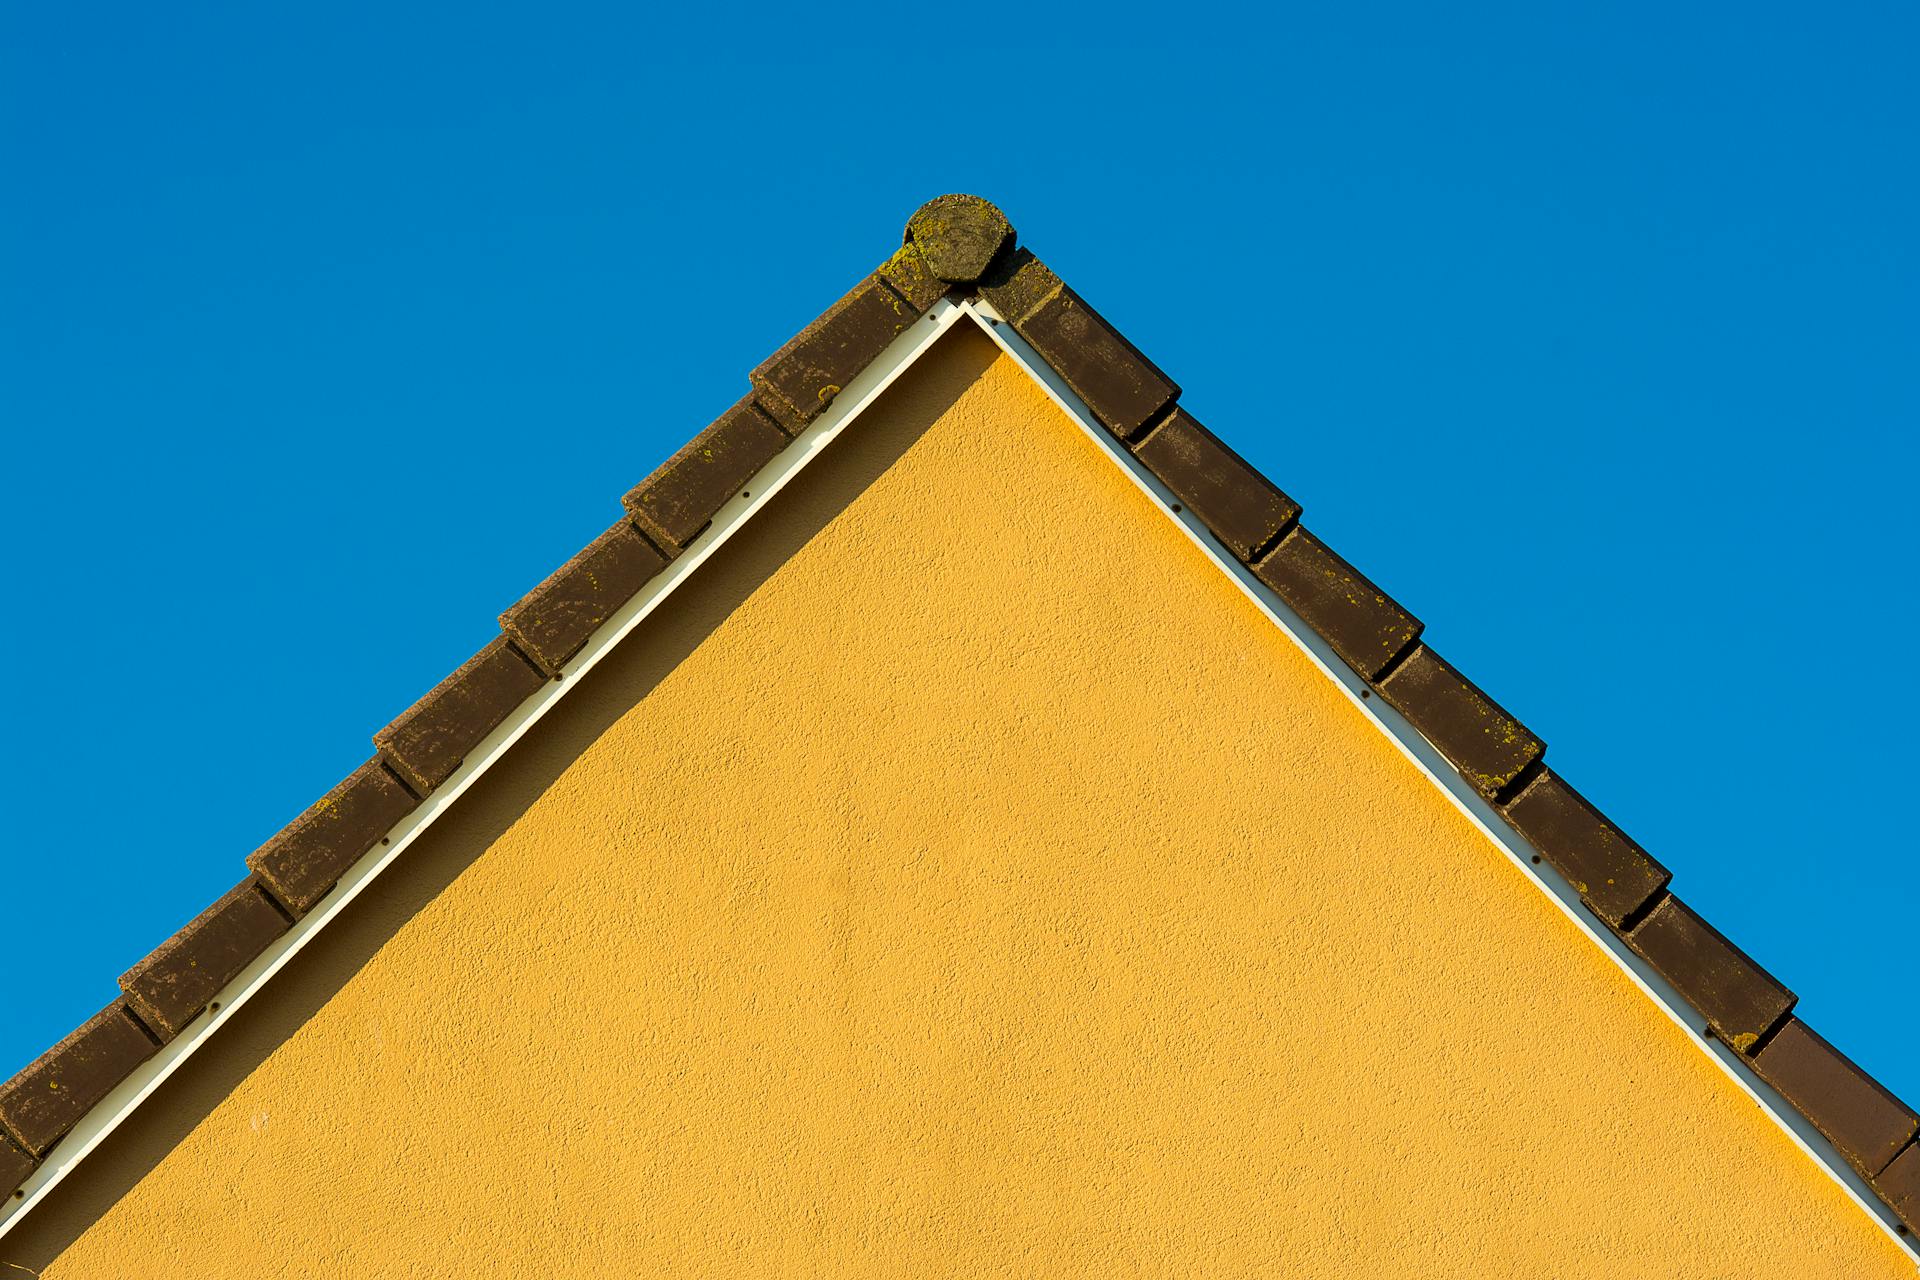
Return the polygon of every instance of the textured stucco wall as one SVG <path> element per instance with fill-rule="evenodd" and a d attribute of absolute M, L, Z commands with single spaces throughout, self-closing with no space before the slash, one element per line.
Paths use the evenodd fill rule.
<path fill-rule="evenodd" d="M 977 334 L 956 335 L 676 597 L 323 939 L 0 1253 L 52 1276 L 704 1275 L 1907 1276 L 1913 1266 L 1538 893 Z"/>

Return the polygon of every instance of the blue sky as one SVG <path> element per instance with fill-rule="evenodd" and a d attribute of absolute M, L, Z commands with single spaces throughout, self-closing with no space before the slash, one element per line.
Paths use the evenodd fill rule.
<path fill-rule="evenodd" d="M 1425 619 L 1435 645 L 1547 739 L 1552 762 L 1676 871 L 1676 890 L 1800 993 L 1806 1018 L 1907 1098 L 1920 1102 L 1912 938 L 1920 889 L 1911 816 L 1912 503 L 1920 269 L 1914 11 L 1907 6 L 1367 8 L 1216 23 L 1196 10 L 1180 32 L 1110 7 L 1017 20 L 984 9 L 918 25 L 906 10 L 655 20 L 620 7 L 260 10 L 256 7 L 14 6 L 0 23 L 0 420 L 5 422 L 8 709 L 0 863 L 10 980 L 0 987 L 0 1077 L 9 1074 L 113 996 L 113 978 L 240 876 L 243 856 L 369 753 L 368 736 L 494 632 L 494 615 L 615 517 L 620 494 L 745 389 L 745 372 L 890 250 L 910 210 L 937 192 L 971 190 L 1001 202 L 1030 244 L 1185 386 L 1187 406 L 1305 504 L 1311 525 Z"/>

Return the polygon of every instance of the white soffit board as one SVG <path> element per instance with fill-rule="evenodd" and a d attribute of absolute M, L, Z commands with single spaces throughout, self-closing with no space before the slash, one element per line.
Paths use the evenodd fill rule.
<path fill-rule="evenodd" d="M 90 1110 L 0 1210 L 0 1237 L 7 1233 L 389 865 L 646 617 L 958 322 L 976 323 L 1050 398 L 1222 572 L 1226 574 L 1479 830 L 1652 1000 L 1840 1186 L 1842 1190 L 1920 1265 L 1920 1242 L 1899 1235 L 1899 1223 L 1826 1139 L 1797 1111 L 1736 1060 L 1734 1051 L 1710 1036 L 1678 993 L 1584 908 L 1572 886 L 1546 863 L 1534 863 L 1534 848 L 1452 769 L 1442 754 L 1341 662 L 1319 635 L 1214 540 L 1206 528 L 1108 430 L 1046 364 L 985 301 L 942 298 L 838 394 L 826 412 L 787 446 L 716 513 L 708 529 L 595 632 L 556 680 L 549 681 L 481 742 L 456 771 L 352 868 L 322 900 L 227 985 L 200 1016 Z"/>

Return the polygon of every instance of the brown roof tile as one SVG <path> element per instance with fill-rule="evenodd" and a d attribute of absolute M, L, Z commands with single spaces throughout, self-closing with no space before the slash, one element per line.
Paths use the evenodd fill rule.
<path fill-rule="evenodd" d="M 1880 1172 L 1913 1137 L 1919 1123 L 1914 1113 L 1797 1018 L 1790 1018 L 1751 1059 L 1757 1073 L 1799 1109 L 1859 1171 L 1870 1177 Z"/>
<path fill-rule="evenodd" d="M 1337 655 L 1365 679 L 1374 680 L 1420 635 L 1422 624 L 1306 529 L 1296 525 L 1254 567 L 1254 573 L 1333 648 Z"/>
<path fill-rule="evenodd" d="M 277 900 L 296 916 L 305 913 L 338 881 L 339 877 L 418 804 L 418 799 L 379 756 L 365 763 L 249 857 L 246 864 L 258 874 Z"/>
<path fill-rule="evenodd" d="M 1909 1144 L 1872 1182 L 1873 1188 L 1894 1211 L 1909 1231 L 1920 1232 L 1920 1144 Z"/>
<path fill-rule="evenodd" d="M 1107 429 L 1123 439 L 1134 440 L 1179 397 L 1179 388 L 1033 255 L 1023 250 L 1005 256 L 981 282 L 980 291 L 1007 322 L 1066 383 Z"/>
<path fill-rule="evenodd" d="M 1136 455 L 1215 535 L 1242 562 L 1253 559 L 1299 516 L 1300 506 L 1251 467 L 1182 408 L 1177 407 L 1135 446 Z"/>
<path fill-rule="evenodd" d="M 1707 1017 L 1716 1034 L 1743 1052 L 1850 1159 L 1867 1169 L 1886 1152 L 1913 1113 L 1787 1015 L 1794 997 L 1663 888 L 1667 872 L 1541 764 L 1543 743 L 1417 639 L 1421 624 L 1300 527 L 1293 502 L 1182 413 L 1145 441 L 1139 455 L 1236 554 L 1249 559 L 1284 531 L 1254 573 L 1440 749 L 1483 795 L 1507 802 L 1507 819 L 1582 889 L 1590 905 Z M 910 222 L 902 249 L 750 375 L 754 391 L 627 496 L 632 519 L 669 557 L 695 538 L 716 510 L 940 296 L 971 283 L 1108 430 L 1127 441 L 1143 440 L 1177 400 L 1180 389 L 1027 250 L 1017 248 L 1003 215 L 987 202 L 955 195 L 930 202 Z M 261 883 L 241 885 L 126 976 L 129 995 L 170 1035 L 284 926 L 263 889 L 295 916 L 309 909 L 606 619 L 660 564 L 617 524 L 501 618 L 506 631 L 375 738 L 382 751 L 247 859 Z M 36 1157 L 155 1050 L 155 1037 L 125 1004 L 112 1004 L 0 1088 L 0 1128 Z M 1871 1181 L 1909 1226 L 1920 1226 L 1920 1146 L 1909 1143 Z M 0 1183 L 19 1178 L 27 1156 L 0 1137 Z"/>
<path fill-rule="evenodd" d="M 923 313 L 949 291 L 949 284 L 933 274 L 920 251 L 910 240 L 875 272 L 891 289 L 902 297 L 919 313 Z"/>
<path fill-rule="evenodd" d="M 0 1135 L 0 1197 L 4 1197 L 22 1185 L 37 1163 L 8 1138 Z"/>
<path fill-rule="evenodd" d="M 1796 1001 L 1792 993 L 1670 893 L 1624 936 L 1628 944 L 1706 1018 L 1715 1035 L 1744 1054 L 1752 1051 L 1764 1035 L 1783 1019 Z"/>
<path fill-rule="evenodd" d="M 920 311 L 891 289 L 878 274 L 868 277 L 752 372 L 749 378 L 758 399 L 783 428 L 794 435 L 819 416 L 846 385 L 918 318 Z"/>
<path fill-rule="evenodd" d="M 423 796 L 444 781 L 491 731 L 546 682 L 543 673 L 504 637 L 497 637 L 374 737 L 375 744 L 412 787 Z"/>
<path fill-rule="evenodd" d="M 171 1040 L 224 987 L 289 927 L 289 919 L 251 876 L 214 903 L 122 976 L 119 983 L 130 1004 L 145 1024 L 164 1040 Z"/>
<path fill-rule="evenodd" d="M 94 1016 L 0 1087 L 0 1124 L 17 1144 L 36 1157 L 43 1156 L 80 1118 L 158 1049 L 156 1040 L 122 1003 L 116 1002 Z"/>
<path fill-rule="evenodd" d="M 499 617 L 503 632 L 547 674 L 552 675 L 582 647 L 591 634 L 665 566 L 667 558 L 626 520 L 619 521 Z"/>
<path fill-rule="evenodd" d="M 750 395 L 737 402 L 628 493 L 623 500 L 632 517 L 658 546 L 673 555 L 689 544 L 709 524 L 715 512 L 788 443 L 788 438 Z"/>
<path fill-rule="evenodd" d="M 1490 798 L 1497 796 L 1545 751 L 1544 743 L 1422 642 L 1377 685 L 1383 696 L 1415 726 L 1479 792 Z"/>
<path fill-rule="evenodd" d="M 1504 809 L 1505 815 L 1542 856 L 1571 883 L 1589 907 L 1616 931 L 1668 884 L 1671 874 L 1550 769 L 1543 769 Z"/>

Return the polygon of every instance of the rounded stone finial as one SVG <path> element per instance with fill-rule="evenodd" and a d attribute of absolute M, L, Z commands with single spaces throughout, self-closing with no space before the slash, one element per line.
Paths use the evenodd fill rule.
<path fill-rule="evenodd" d="M 906 240 L 916 246 L 934 277 L 951 284 L 969 284 L 981 278 L 996 255 L 1014 240 L 1014 230 L 1006 217 L 995 205 L 977 196 L 951 193 L 931 199 L 912 215 L 906 227 Z"/>

